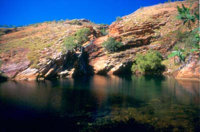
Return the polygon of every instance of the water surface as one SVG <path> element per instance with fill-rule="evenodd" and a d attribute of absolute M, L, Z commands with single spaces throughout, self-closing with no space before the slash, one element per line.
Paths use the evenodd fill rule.
<path fill-rule="evenodd" d="M 25 81 L 17 82 L 12 81 L 6 82 L 0 84 L 0 118 L 1 124 L 0 131 L 65 131 L 124 131 L 177 131 L 200 131 L 200 87 L 199 82 L 187 81 L 177 81 L 172 78 L 164 77 L 140 77 L 130 76 L 126 77 L 108 76 L 93 76 L 95 77 L 85 78 L 87 77 L 76 79 L 56 80 L 40 82 L 29 82 Z"/>

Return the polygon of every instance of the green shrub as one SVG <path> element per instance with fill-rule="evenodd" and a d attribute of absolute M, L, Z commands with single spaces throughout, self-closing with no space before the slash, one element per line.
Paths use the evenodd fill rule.
<path fill-rule="evenodd" d="M 189 32 L 185 31 L 187 32 L 182 32 L 178 30 L 176 34 L 176 36 L 177 40 L 178 40 L 176 45 L 180 46 L 178 47 L 183 47 L 189 49 L 193 48 L 197 48 L 199 45 L 199 32 L 198 34 L 199 28 L 194 29 L 193 31 Z"/>
<path fill-rule="evenodd" d="M 120 47 L 122 47 L 122 43 L 117 41 L 113 38 L 111 37 L 112 38 L 107 38 L 109 39 L 102 44 L 102 45 L 107 51 L 112 52 L 117 52 L 115 51 L 119 50 Z"/>
<path fill-rule="evenodd" d="M 76 39 L 78 44 L 80 45 L 88 41 L 89 40 L 88 36 L 92 33 L 91 32 L 89 28 L 83 28 L 79 30 L 75 33 L 75 37 Z"/>
<path fill-rule="evenodd" d="M 183 42 L 185 43 L 185 47 L 193 48 L 199 46 L 199 36 L 198 31 L 197 31 L 193 30 L 195 31 L 190 32 L 187 37 L 183 38 Z"/>
<path fill-rule="evenodd" d="M 69 36 L 64 40 L 64 46 L 65 46 L 67 50 L 72 50 L 76 48 L 81 46 L 81 45 L 89 40 L 88 36 L 91 34 L 90 29 L 88 28 L 83 28 L 79 30 L 74 34 L 75 35 Z"/>
<path fill-rule="evenodd" d="M 100 31 L 103 36 L 106 36 L 108 33 L 106 29 L 104 28 L 103 27 Z"/>
<path fill-rule="evenodd" d="M 67 50 L 71 50 L 75 49 L 78 45 L 76 41 L 74 36 L 70 36 L 66 38 L 64 42 L 64 44 Z"/>
<path fill-rule="evenodd" d="M 159 52 L 155 51 L 149 51 L 144 55 L 137 53 L 139 54 L 137 54 L 135 59 L 135 63 L 133 63 L 132 68 L 132 72 L 134 73 L 139 72 L 143 74 L 160 74 L 164 71 L 164 67 L 161 63 L 163 59 L 161 54 Z"/>

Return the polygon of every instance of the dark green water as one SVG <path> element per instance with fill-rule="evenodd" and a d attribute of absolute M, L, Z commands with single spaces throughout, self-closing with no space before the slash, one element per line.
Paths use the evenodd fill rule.
<path fill-rule="evenodd" d="M 199 82 L 189 81 L 177 81 L 172 78 L 162 77 L 136 77 L 132 76 L 126 77 L 118 77 L 114 76 L 110 77 L 100 76 L 96 76 L 89 78 L 81 78 L 74 80 L 57 80 L 41 82 L 15 82 L 11 81 L 2 83 L 0 85 L 0 131 L 4 132 L 11 131 L 37 131 L 53 131 L 57 132 L 62 131 L 86 131 L 84 132 L 93 131 L 132 131 L 167 131 L 192 131 L 200 131 L 200 86 Z"/>

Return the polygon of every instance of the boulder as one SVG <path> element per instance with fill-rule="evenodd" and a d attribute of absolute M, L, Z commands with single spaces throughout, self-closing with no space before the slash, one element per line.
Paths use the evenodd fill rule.
<path fill-rule="evenodd" d="M 37 80 L 38 74 L 38 69 L 33 68 L 29 68 L 19 73 L 15 78 L 15 80 L 27 80 L 32 81 L 33 80 Z"/>
<path fill-rule="evenodd" d="M 2 72 L 9 78 L 15 78 L 16 75 L 21 72 L 28 68 L 30 64 L 30 61 L 26 60 L 25 61 L 21 61 L 17 63 L 13 62 L 14 63 L 4 63 L 1 68 Z"/>
<path fill-rule="evenodd" d="M 187 64 L 181 69 L 175 73 L 175 78 L 178 79 L 194 80 L 196 80 L 200 81 L 200 60 L 196 58 L 196 59 L 193 60 Z"/>

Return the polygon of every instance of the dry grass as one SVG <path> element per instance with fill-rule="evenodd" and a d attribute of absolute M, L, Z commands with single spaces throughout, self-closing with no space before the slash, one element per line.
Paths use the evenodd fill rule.
<path fill-rule="evenodd" d="M 165 21 L 167 19 L 164 17 L 163 16 L 168 13 L 169 15 L 170 13 L 168 20 L 170 20 L 166 23 L 168 24 L 167 28 L 169 31 L 170 29 L 170 27 L 176 27 L 174 26 L 177 22 L 176 16 L 177 14 L 177 5 L 181 6 L 182 3 L 184 3 L 188 8 L 190 5 L 190 3 L 183 2 L 171 2 L 173 3 L 168 3 L 156 5 L 157 6 L 144 7 L 139 9 L 135 12 L 129 15 L 123 17 L 123 20 L 119 23 L 123 26 L 124 30 L 125 31 L 131 28 L 132 28 L 143 25 L 145 23 L 155 23 L 162 22 L 164 18 Z M 164 29 L 162 30 L 164 31 L 167 29 Z M 166 17 L 168 17 L 167 14 Z M 166 32 L 168 32 L 167 30 Z"/>
<path fill-rule="evenodd" d="M 2 35 L 0 41 L 0 55 L 8 53 L 12 51 L 16 51 L 18 55 L 18 49 L 23 48 L 28 50 L 28 54 L 23 57 L 27 57 L 31 62 L 34 67 L 39 63 L 40 58 L 50 57 L 53 53 L 57 52 L 62 50 L 62 44 L 63 38 L 73 33 L 84 26 L 86 26 L 83 24 L 82 26 L 76 25 L 72 25 L 68 24 L 68 21 L 64 22 L 60 22 L 52 22 L 37 24 L 32 25 L 25 27 L 20 28 L 19 31 L 10 33 L 8 34 Z"/>

